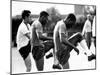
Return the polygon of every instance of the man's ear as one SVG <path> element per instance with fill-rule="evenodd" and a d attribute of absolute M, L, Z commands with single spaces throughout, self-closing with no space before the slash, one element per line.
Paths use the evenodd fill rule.
<path fill-rule="evenodd" d="M 27 17 L 25 16 L 24 20 L 26 20 Z"/>

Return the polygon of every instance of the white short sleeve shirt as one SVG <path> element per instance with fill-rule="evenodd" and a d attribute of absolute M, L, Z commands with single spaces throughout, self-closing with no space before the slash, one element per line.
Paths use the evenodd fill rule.
<path fill-rule="evenodd" d="M 85 31 L 87 34 L 87 32 L 91 32 L 92 30 L 91 26 L 91 22 L 88 20 L 86 20 L 86 21 L 83 28 L 82 34 L 84 35 Z"/>
<path fill-rule="evenodd" d="M 29 41 L 29 38 L 27 38 L 25 35 L 26 33 L 30 33 L 30 28 L 31 28 L 30 25 L 28 23 L 26 27 L 25 23 L 22 21 L 22 23 L 19 25 L 18 32 L 17 32 L 17 38 L 16 38 L 16 42 L 17 42 L 17 49 L 19 50 L 22 47 L 26 46 L 28 44 Z M 27 27 L 28 27 L 28 28 Z"/>

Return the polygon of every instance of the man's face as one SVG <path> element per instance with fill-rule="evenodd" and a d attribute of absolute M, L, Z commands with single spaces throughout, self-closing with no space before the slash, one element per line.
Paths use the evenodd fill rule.
<path fill-rule="evenodd" d="M 75 21 L 70 20 L 66 20 L 65 23 L 66 24 L 68 29 L 72 28 L 72 27 L 75 23 Z"/>
<path fill-rule="evenodd" d="M 28 17 L 26 17 L 27 23 L 31 23 L 32 20 L 31 15 L 30 13 Z"/>

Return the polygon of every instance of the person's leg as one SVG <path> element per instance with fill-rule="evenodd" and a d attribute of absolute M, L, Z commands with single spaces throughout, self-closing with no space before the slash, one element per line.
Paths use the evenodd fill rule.
<path fill-rule="evenodd" d="M 54 45 L 53 41 L 51 41 L 47 40 L 49 41 L 44 41 L 43 45 L 44 44 L 45 53 L 46 53 L 52 49 L 54 49 Z M 46 56 L 47 59 L 51 57 L 53 57 L 53 53 L 51 52 L 47 55 Z"/>
<path fill-rule="evenodd" d="M 61 64 L 61 68 L 65 68 L 65 67 L 68 67 L 68 61 L 70 56 L 70 52 L 69 51 L 71 51 L 69 49 L 71 49 L 72 48 L 64 45 L 64 44 L 62 44 L 60 50 L 57 51 L 57 53 L 56 53 L 56 58 L 57 58 L 57 60 L 58 60 L 59 64 Z M 68 49 L 68 48 L 70 48 Z M 65 66 L 66 65 L 66 66 Z"/>
<path fill-rule="evenodd" d="M 91 32 L 87 32 L 86 37 L 87 45 L 90 50 L 91 43 L 91 39 L 92 33 Z"/>
<path fill-rule="evenodd" d="M 41 70 L 43 70 L 44 62 L 44 57 L 45 53 L 47 53 L 51 48 L 55 48 L 54 47 L 53 41 L 44 41 L 46 42 L 42 43 L 44 46 L 45 47 L 37 46 L 33 47 L 32 52 L 32 54 L 36 62 L 37 69 L 40 71 Z M 39 63 L 40 63 L 40 64 L 39 65 Z"/>
<path fill-rule="evenodd" d="M 84 51 L 88 57 L 89 56 L 92 54 L 90 50 L 89 50 L 85 39 L 84 39 L 80 42 L 80 46 L 84 49 Z"/>
<path fill-rule="evenodd" d="M 89 49 L 90 49 L 92 42 L 91 44 L 92 40 L 91 42 L 92 35 L 92 32 L 90 32 L 89 35 Z"/>
<path fill-rule="evenodd" d="M 31 70 L 31 65 L 32 67 L 31 63 L 31 59 L 29 54 L 28 57 L 24 60 L 27 70 L 26 68 L 26 72 L 30 72 Z"/>
<path fill-rule="evenodd" d="M 70 62 L 66 62 L 63 66 L 63 69 L 69 69 L 70 68 L 69 63 Z"/>
<path fill-rule="evenodd" d="M 88 50 L 87 43 L 86 43 L 86 40 L 83 37 L 80 32 L 76 33 L 69 38 L 69 40 L 72 44 L 74 44 L 75 46 L 77 46 L 77 43 L 80 43 L 80 45 L 84 50 L 87 53 L 87 55 L 91 55 L 91 53 L 88 48 Z M 69 46 L 68 46 L 69 47 Z M 69 49 L 69 48 L 68 48 Z M 70 50 L 71 50 L 71 49 Z"/>
<path fill-rule="evenodd" d="M 86 41 L 84 40 L 83 39 L 80 43 L 81 47 L 85 50 L 86 54 L 88 57 L 88 61 L 92 61 L 90 60 L 96 59 L 96 55 L 95 55 L 89 50 L 88 49 L 87 44 L 86 46 Z"/>
<path fill-rule="evenodd" d="M 54 56 L 54 60 L 53 69 L 62 69 L 62 67 L 59 63 L 57 56 L 57 50 L 55 48 L 53 51 Z"/>
<path fill-rule="evenodd" d="M 26 68 L 26 72 L 30 72 L 31 70 L 31 62 L 30 53 L 31 47 L 29 43 L 27 46 L 23 47 L 19 50 L 19 52 L 21 55 L 24 61 Z"/>
<path fill-rule="evenodd" d="M 74 33 L 70 38 L 69 36 L 68 41 L 74 45 L 75 46 L 77 46 L 79 42 L 80 43 L 83 39 L 83 37 L 81 33 L 80 32 L 76 32 L 78 33 Z M 69 46 L 68 45 L 68 50 L 72 50 L 73 48 Z"/>
<path fill-rule="evenodd" d="M 87 57 L 88 57 L 88 61 L 90 61 L 94 59 L 96 59 L 96 55 L 95 55 L 88 49 L 87 44 L 85 39 L 81 39 L 79 42 L 81 47 L 83 48 L 86 53 Z"/>
<path fill-rule="evenodd" d="M 44 48 L 46 54 L 49 50 L 50 52 L 50 49 L 54 48 L 54 44 L 53 41 L 49 40 L 51 41 L 47 40 L 49 41 L 44 41 L 43 45 L 44 43 Z"/>
<path fill-rule="evenodd" d="M 44 48 L 40 46 L 34 46 L 32 49 L 32 55 L 35 61 L 36 65 L 38 71 L 42 71 L 44 67 L 44 57 L 45 53 L 44 52 Z"/>
<path fill-rule="evenodd" d="M 46 54 L 46 59 L 50 59 L 48 58 L 53 57 L 53 53 L 51 51 L 47 56 Z"/>
<path fill-rule="evenodd" d="M 36 60 L 35 59 L 36 66 L 38 71 L 43 71 L 44 67 L 44 57 L 40 58 L 42 59 Z"/>

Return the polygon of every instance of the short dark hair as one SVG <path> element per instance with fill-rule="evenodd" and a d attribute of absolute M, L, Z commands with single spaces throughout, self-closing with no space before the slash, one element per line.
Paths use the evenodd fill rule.
<path fill-rule="evenodd" d="M 22 19 L 26 19 L 24 18 L 29 16 L 31 12 L 28 10 L 23 10 L 22 13 Z"/>
<path fill-rule="evenodd" d="M 67 19 L 72 21 L 76 21 L 76 17 L 73 13 L 69 13 L 71 14 L 68 14 Z"/>
<path fill-rule="evenodd" d="M 44 16 L 45 17 L 49 16 L 49 15 L 46 11 L 42 11 L 41 13 L 40 11 L 40 17 Z"/>
<path fill-rule="evenodd" d="M 69 13 L 65 19 L 66 21 L 66 27 L 68 28 L 72 28 L 73 24 L 75 24 L 76 20 L 76 16 L 72 13 L 70 13 L 70 15 Z"/>

